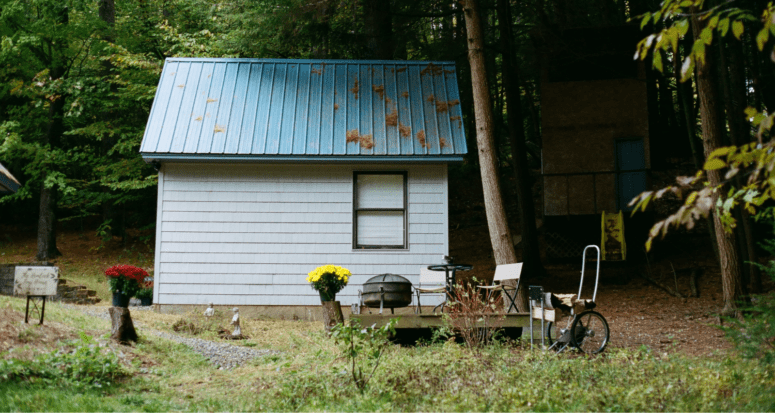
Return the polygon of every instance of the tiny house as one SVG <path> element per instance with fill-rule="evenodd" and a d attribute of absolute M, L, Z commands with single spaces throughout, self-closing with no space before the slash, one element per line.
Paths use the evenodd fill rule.
<path fill-rule="evenodd" d="M 438 264 L 449 250 L 447 164 L 462 161 L 467 149 L 462 125 L 455 66 L 450 62 L 168 58 L 165 63 L 140 150 L 143 158 L 159 169 L 156 236 L 154 302 L 164 310 L 190 305 L 303 306 L 320 304 L 319 295 L 305 282 L 306 274 L 321 264 L 342 265 L 353 273 L 350 283 L 336 298 L 345 305 L 357 302 L 360 285 L 374 275 L 394 272 L 416 283 L 421 265 Z"/>
<path fill-rule="evenodd" d="M 547 41 L 541 80 L 543 210 L 547 255 L 560 258 L 579 257 L 586 244 L 600 244 L 601 215 L 631 210 L 628 204 L 631 199 L 646 189 L 651 162 L 647 92 L 643 65 L 632 58 L 639 35 L 637 28 L 618 27 L 570 29 Z"/>

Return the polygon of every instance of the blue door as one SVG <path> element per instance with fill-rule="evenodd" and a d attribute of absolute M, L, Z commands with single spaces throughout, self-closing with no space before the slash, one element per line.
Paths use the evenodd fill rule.
<path fill-rule="evenodd" d="M 645 155 L 644 150 L 643 139 L 640 138 L 636 139 L 625 139 L 616 141 L 616 158 L 617 180 L 616 184 L 617 208 L 624 211 L 630 211 L 634 208 L 628 206 L 629 202 L 646 189 Z"/>

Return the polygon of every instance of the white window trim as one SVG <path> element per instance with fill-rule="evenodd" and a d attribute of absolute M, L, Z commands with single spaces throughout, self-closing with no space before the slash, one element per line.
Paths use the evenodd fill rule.
<path fill-rule="evenodd" d="M 353 198 L 352 229 L 352 242 L 353 250 L 357 251 L 394 250 L 408 250 L 408 175 L 407 171 L 353 171 Z M 359 211 L 399 211 L 403 212 L 403 245 L 359 245 L 357 241 L 358 240 L 357 215 Z M 402 175 L 403 179 L 403 208 L 358 208 L 358 189 L 357 185 L 358 179 L 358 175 Z"/>

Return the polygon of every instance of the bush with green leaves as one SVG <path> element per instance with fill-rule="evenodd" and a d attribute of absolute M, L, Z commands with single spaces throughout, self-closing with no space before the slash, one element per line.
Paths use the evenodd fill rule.
<path fill-rule="evenodd" d="M 96 387 L 110 386 L 117 379 L 126 374 L 116 355 L 109 349 L 102 347 L 91 337 L 81 333 L 80 339 L 50 353 L 41 355 L 29 361 L 16 359 L 0 360 L 0 382 L 22 382 L 41 383 L 51 386 Z"/>
<path fill-rule="evenodd" d="M 742 320 L 735 318 L 727 318 L 731 325 L 722 327 L 726 334 L 746 358 L 757 359 L 764 363 L 769 364 L 775 363 L 775 291 L 770 293 L 751 297 L 751 305 L 743 308 Z M 765 266 L 754 262 L 763 272 L 775 280 L 775 260 L 770 260 Z M 771 256 L 775 256 L 775 239 L 765 240 L 761 245 Z M 771 207 L 764 216 L 773 224 L 775 230 L 775 222 L 772 218 L 773 209 Z"/>
<path fill-rule="evenodd" d="M 351 374 L 356 387 L 363 392 L 380 363 L 380 359 L 390 342 L 389 337 L 395 334 L 395 327 L 399 318 L 390 319 L 388 323 L 381 327 L 374 325 L 365 328 L 361 327 L 358 321 L 352 318 L 348 324 L 337 324 L 332 330 L 332 336 L 351 362 Z"/>

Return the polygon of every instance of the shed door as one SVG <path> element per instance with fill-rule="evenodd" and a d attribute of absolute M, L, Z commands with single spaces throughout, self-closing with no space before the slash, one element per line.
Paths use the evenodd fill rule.
<path fill-rule="evenodd" d="M 634 139 L 618 140 L 616 143 L 617 181 L 617 209 L 631 212 L 633 208 L 627 206 L 631 200 L 642 192 L 646 190 L 646 181 L 645 158 L 643 139 Z"/>

